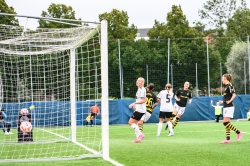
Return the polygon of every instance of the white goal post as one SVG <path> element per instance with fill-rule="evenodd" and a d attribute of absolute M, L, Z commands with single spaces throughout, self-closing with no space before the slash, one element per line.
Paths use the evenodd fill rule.
<path fill-rule="evenodd" d="M 0 123 L 11 123 L 10 132 L 7 125 L 0 129 L 6 132 L 0 133 L 0 162 L 15 162 L 64 160 L 79 159 L 87 157 L 100 157 L 118 165 L 119 164 L 109 158 L 109 128 L 108 85 L 108 54 L 107 21 L 103 20 L 100 24 L 92 24 L 75 28 L 26 30 L 22 27 L 18 27 L 7 25 L 0 25 L 0 90 L 1 108 L 4 108 L 4 113 L 8 116 L 4 120 L 0 120 Z M 30 137 L 26 138 L 27 133 L 21 133 L 20 124 L 24 117 L 30 121 L 32 125 L 32 132 L 28 133 Z M 96 104 L 97 103 L 102 113 L 91 120 L 87 120 L 91 106 Z M 27 108 L 29 112 L 28 115 L 19 113 L 22 108 Z"/>

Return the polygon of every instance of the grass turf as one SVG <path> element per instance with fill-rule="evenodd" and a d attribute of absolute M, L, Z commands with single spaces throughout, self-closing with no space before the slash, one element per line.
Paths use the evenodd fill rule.
<path fill-rule="evenodd" d="M 250 126 L 248 121 L 239 121 L 241 122 L 232 121 L 231 123 L 240 130 L 244 132 L 241 142 L 236 141 L 237 137 L 235 132 L 231 132 L 231 144 L 224 145 L 218 143 L 225 138 L 225 130 L 222 122 L 218 123 L 212 122 L 189 122 L 179 123 L 175 130 L 175 135 L 172 137 L 168 137 L 168 132 L 163 129 L 160 137 L 156 137 L 157 128 L 157 124 L 145 124 L 144 129 L 145 139 L 140 143 L 131 143 L 135 136 L 133 129 L 128 125 L 110 125 L 110 157 L 122 164 L 130 166 L 135 166 L 139 165 L 150 166 L 154 165 L 159 166 L 164 166 L 168 164 L 182 166 L 196 166 L 200 165 L 207 166 L 214 165 L 218 166 L 239 165 L 248 165 L 249 140 L 250 136 Z M 24 163 L 2 163 L 3 166 L 10 165 L 34 165 L 38 166 L 47 165 L 59 166 L 70 165 L 98 165 L 107 166 L 112 164 L 99 158 L 94 159 L 86 159 L 69 161 Z M 86 129 L 90 134 L 90 130 L 100 130 L 100 127 L 90 127 Z"/>

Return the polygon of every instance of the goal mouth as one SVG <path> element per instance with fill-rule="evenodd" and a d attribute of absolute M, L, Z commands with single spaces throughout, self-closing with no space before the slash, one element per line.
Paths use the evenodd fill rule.
<path fill-rule="evenodd" d="M 0 162 L 37 161 L 41 161 L 79 159 L 87 157 L 103 157 L 102 119 L 101 115 L 97 115 L 85 126 L 89 115 L 91 106 L 98 104 L 101 110 L 109 110 L 107 109 L 102 109 L 102 103 L 101 50 L 101 25 L 95 25 L 61 29 L 50 29 L 24 30 L 24 28 L 7 25 L 0 25 L 0 62 L 3 66 L 0 70 L 0 99 L 1 107 L 5 109 L 7 117 L 3 123 L 5 133 L 0 134 L 0 141 L 1 151 Z M 29 121 L 32 125 L 32 130 L 28 134 L 24 133 L 20 129 L 20 125 L 23 120 Z M 26 114 L 19 113 L 22 108 L 26 108 L 30 111 Z M 35 108 L 29 109 L 31 104 Z M 9 124 L 12 124 L 9 132 Z"/>

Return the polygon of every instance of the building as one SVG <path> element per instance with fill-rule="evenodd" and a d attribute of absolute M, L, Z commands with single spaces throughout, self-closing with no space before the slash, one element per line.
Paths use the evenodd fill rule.
<path fill-rule="evenodd" d="M 147 34 L 150 29 L 151 28 L 140 28 L 139 30 L 138 28 L 137 37 L 136 35 L 136 40 L 142 39 L 149 40 L 149 38 Z"/>

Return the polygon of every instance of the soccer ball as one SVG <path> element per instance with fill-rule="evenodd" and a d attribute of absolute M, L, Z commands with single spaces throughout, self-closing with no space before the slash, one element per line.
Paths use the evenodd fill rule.
<path fill-rule="evenodd" d="M 21 108 L 20 114 L 25 115 L 29 113 L 27 108 L 23 108 L 22 110 Z"/>
<path fill-rule="evenodd" d="M 20 130 L 25 133 L 31 132 L 32 128 L 32 126 L 30 122 L 26 121 L 22 122 L 20 126 Z"/>

